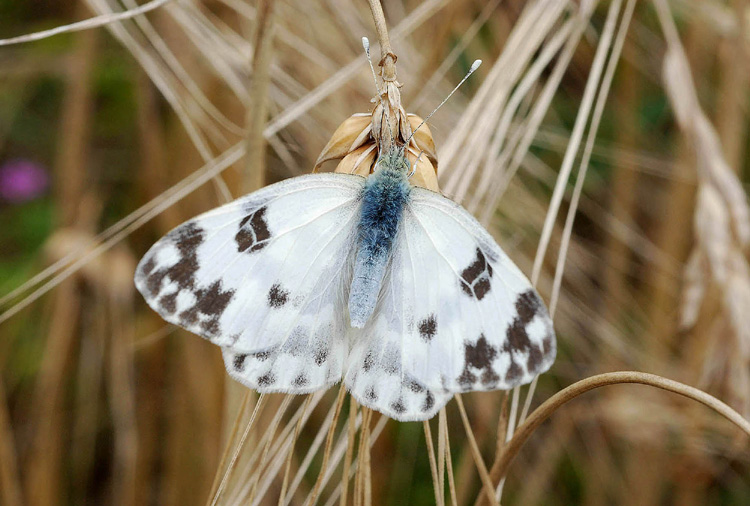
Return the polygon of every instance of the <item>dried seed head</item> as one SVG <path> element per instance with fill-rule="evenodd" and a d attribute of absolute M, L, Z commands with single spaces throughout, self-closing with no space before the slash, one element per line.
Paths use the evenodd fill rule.
<path fill-rule="evenodd" d="M 412 184 L 439 192 L 437 177 L 437 158 L 434 142 L 426 121 L 413 114 L 407 114 L 401 104 L 400 90 L 401 84 L 395 79 L 395 69 L 391 68 L 388 78 L 383 73 L 383 65 L 387 58 L 394 64 L 397 56 L 389 52 L 384 56 L 379 65 L 384 86 L 382 90 L 378 85 L 378 79 L 372 66 L 369 50 L 369 41 L 363 36 L 363 46 L 372 70 L 378 95 L 375 100 L 375 106 L 371 114 L 369 123 L 365 122 L 366 114 L 355 114 L 347 120 L 338 128 L 318 159 L 313 171 L 317 171 L 323 162 L 334 159 L 342 159 L 335 172 L 369 175 L 380 155 L 385 152 L 395 153 L 394 148 L 405 154 L 414 171 L 410 178 Z M 428 119 L 443 105 L 481 64 L 481 60 L 476 60 L 466 75 L 443 101 L 427 118 Z"/>
<path fill-rule="evenodd" d="M 371 173 L 376 159 L 377 151 L 375 143 L 369 143 L 368 145 L 362 146 L 347 154 L 341 161 L 336 168 L 335 172 L 341 173 L 356 174 L 367 177 Z"/>
<path fill-rule="evenodd" d="M 313 172 L 316 172 L 323 163 L 330 160 L 340 159 L 357 149 L 370 140 L 371 125 L 372 121 L 370 115 L 366 113 L 358 113 L 353 115 L 342 123 L 336 130 L 329 141 L 320 154 L 316 162 Z"/>
<path fill-rule="evenodd" d="M 437 158 L 435 146 L 430 130 L 425 124 L 412 136 L 413 131 L 423 120 L 414 114 L 407 114 L 401 104 L 400 91 L 400 84 L 395 81 L 385 82 L 381 95 L 377 97 L 375 106 L 371 114 L 363 113 L 355 114 L 343 122 L 336 130 L 328 143 L 319 156 L 313 171 L 317 172 L 324 162 L 337 159 L 341 160 L 334 172 L 351 173 L 366 176 L 372 173 L 381 150 L 388 150 L 394 145 L 402 145 L 411 137 L 406 154 L 410 164 L 414 164 L 418 160 L 415 171 L 410 180 L 412 184 L 439 192 L 437 180 Z"/>

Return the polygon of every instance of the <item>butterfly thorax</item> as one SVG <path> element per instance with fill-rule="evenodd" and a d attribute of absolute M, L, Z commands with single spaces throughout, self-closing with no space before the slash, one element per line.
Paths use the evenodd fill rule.
<path fill-rule="evenodd" d="M 409 164 L 398 147 L 386 152 L 377 165 L 375 172 L 369 177 L 363 189 L 361 213 L 358 226 L 357 251 L 349 299 L 349 308 L 351 325 L 360 328 L 364 326 L 374 311 L 389 259 L 393 243 L 397 234 L 404 206 L 408 200 L 411 188 L 408 179 Z"/>

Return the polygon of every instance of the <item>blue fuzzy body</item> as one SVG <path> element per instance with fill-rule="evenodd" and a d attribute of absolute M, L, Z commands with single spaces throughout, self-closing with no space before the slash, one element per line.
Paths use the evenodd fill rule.
<path fill-rule="evenodd" d="M 358 248 L 349 298 L 349 309 L 351 325 L 361 329 L 373 313 L 385 274 L 392 247 L 397 233 L 404 206 L 409 199 L 410 187 L 405 171 L 395 164 L 387 163 L 368 178 L 363 191 L 362 208 L 358 229 Z"/>

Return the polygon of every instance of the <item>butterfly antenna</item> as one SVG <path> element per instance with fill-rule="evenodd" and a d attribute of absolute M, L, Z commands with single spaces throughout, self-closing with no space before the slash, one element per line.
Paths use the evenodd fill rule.
<path fill-rule="evenodd" d="M 372 72 L 373 77 L 376 90 L 379 98 L 381 96 L 381 92 L 378 84 L 377 77 L 376 73 L 375 73 L 370 54 L 370 43 L 368 37 L 362 37 L 362 44 L 365 51 L 366 56 Z"/>
<path fill-rule="evenodd" d="M 420 124 L 414 129 L 408 139 L 407 138 L 404 146 L 408 146 L 411 139 L 420 128 L 443 106 L 458 89 L 469 77 L 472 73 L 478 69 L 482 62 L 482 60 L 478 59 L 475 60 L 466 74 L 463 78 L 448 95 Z"/>

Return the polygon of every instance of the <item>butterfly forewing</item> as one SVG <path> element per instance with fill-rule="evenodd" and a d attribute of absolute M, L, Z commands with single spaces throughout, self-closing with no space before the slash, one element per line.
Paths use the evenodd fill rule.
<path fill-rule="evenodd" d="M 527 382 L 550 367 L 555 357 L 555 337 L 547 310 L 529 282 L 478 222 L 462 207 L 436 193 L 413 187 L 392 256 L 389 275 L 383 288 L 376 315 L 362 331 L 369 338 L 356 345 L 350 358 L 346 381 L 355 385 L 359 396 L 370 387 L 380 396 L 379 386 L 400 379 L 404 385 L 413 385 L 412 392 L 420 389 L 450 393 L 477 390 L 507 389 Z M 419 405 L 406 397 L 400 402 L 390 402 L 394 405 L 405 405 L 407 419 L 419 418 Z M 357 374 L 366 362 L 377 368 L 379 377 L 371 375 L 370 384 L 364 384 Z M 422 419 L 430 417 L 431 407 L 424 411 Z"/>
<path fill-rule="evenodd" d="M 345 304 L 355 243 L 360 194 L 365 178 L 338 174 L 314 174 L 277 183 L 198 217 L 180 226 L 156 243 L 143 258 L 136 271 L 136 285 L 150 306 L 164 318 L 221 346 L 235 355 L 230 360 L 233 374 L 242 375 L 254 363 L 265 371 L 253 378 L 261 386 L 270 386 L 272 363 L 281 356 L 294 358 L 294 367 L 308 365 L 316 372 L 309 379 L 310 387 L 316 380 L 322 386 L 332 374 L 340 379 L 344 328 L 348 323 L 340 310 Z M 273 386 L 280 389 L 287 383 L 280 381 Z M 337 364 L 328 363 L 328 357 L 337 358 Z M 264 382 L 257 377 L 270 372 Z M 291 385 L 295 378 L 285 379 Z"/>

